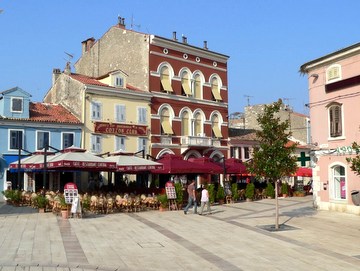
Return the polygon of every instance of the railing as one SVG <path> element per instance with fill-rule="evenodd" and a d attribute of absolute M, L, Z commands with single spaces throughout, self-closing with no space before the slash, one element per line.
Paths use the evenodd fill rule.
<path fill-rule="evenodd" d="M 182 145 L 197 146 L 212 146 L 212 139 L 208 137 L 198 136 L 184 136 L 182 137 L 181 138 L 181 143 Z"/>

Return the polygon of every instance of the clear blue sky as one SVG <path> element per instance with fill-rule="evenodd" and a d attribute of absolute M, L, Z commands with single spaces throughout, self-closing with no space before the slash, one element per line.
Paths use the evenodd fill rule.
<path fill-rule="evenodd" d="M 108 0 L 104 1 L 86 0 L 63 0 L 59 1 L 43 0 L 4 0 L 0 0 L 0 49 L 0 92 L 18 86 L 32 95 L 32 101 L 41 101 L 51 84 L 52 68 L 64 68 L 68 58 L 65 52 L 72 54 L 74 63 L 81 55 L 81 42 L 89 37 L 100 38 L 111 26 L 116 24 L 118 15 L 125 18 L 127 27 L 138 31 L 171 38 L 173 31 L 186 36 L 189 44 L 202 47 L 204 40 L 208 41 L 209 49 L 229 56 L 228 69 L 229 113 L 243 112 L 247 102 L 247 95 L 251 105 L 273 102 L 282 97 L 299 113 L 307 113 L 304 106 L 308 101 L 307 79 L 298 72 L 300 66 L 307 62 L 360 41 L 360 1 L 356 0 L 261 0 L 217 0 L 175 0 L 171 1 L 155 0 Z"/>

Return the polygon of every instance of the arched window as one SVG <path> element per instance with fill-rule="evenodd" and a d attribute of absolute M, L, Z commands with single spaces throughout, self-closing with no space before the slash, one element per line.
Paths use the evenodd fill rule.
<path fill-rule="evenodd" d="M 328 110 L 329 114 L 329 127 L 330 137 L 339 137 L 343 135 L 342 132 L 342 109 L 340 104 L 336 103 L 329 106 Z"/>
<path fill-rule="evenodd" d="M 182 113 L 181 120 L 181 135 L 184 136 L 189 136 L 190 134 L 189 126 L 190 127 L 189 113 L 186 111 Z"/>
<path fill-rule="evenodd" d="M 196 74 L 194 78 L 194 89 L 193 94 L 194 92 L 194 97 L 197 99 L 201 99 L 202 97 L 202 89 L 201 76 L 198 74 Z"/>
<path fill-rule="evenodd" d="M 172 128 L 171 122 L 170 113 L 168 108 L 163 108 L 161 111 L 160 117 L 161 127 L 161 134 L 167 134 L 171 135 L 174 134 Z"/>
<path fill-rule="evenodd" d="M 345 167 L 339 165 L 335 165 L 337 166 L 332 167 L 332 194 L 334 199 L 346 199 L 346 184 Z"/>
<path fill-rule="evenodd" d="M 212 137 L 215 138 L 221 138 L 223 137 L 221 131 L 219 122 L 219 118 L 218 115 L 214 114 L 211 119 L 212 129 L 213 132 Z"/>
<path fill-rule="evenodd" d="M 220 94 L 220 88 L 219 81 L 217 77 L 213 77 L 211 80 L 211 88 L 214 99 L 214 100 L 218 101 L 222 101 L 222 98 Z"/>
<path fill-rule="evenodd" d="M 201 112 L 200 114 L 199 112 L 195 114 L 194 121 L 194 132 L 195 136 L 202 136 L 203 134 L 202 119 Z"/>
<path fill-rule="evenodd" d="M 186 71 L 184 71 L 181 76 L 181 79 L 182 91 L 184 95 L 190 96 L 192 95 L 191 88 L 191 82 L 189 73 Z"/>
<path fill-rule="evenodd" d="M 171 80 L 169 68 L 166 66 L 162 66 L 160 70 L 160 78 L 162 90 L 168 92 L 173 92 L 173 90 L 171 84 Z"/>

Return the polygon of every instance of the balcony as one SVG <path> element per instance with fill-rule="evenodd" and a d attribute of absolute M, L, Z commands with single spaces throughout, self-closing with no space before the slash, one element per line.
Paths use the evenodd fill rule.
<path fill-rule="evenodd" d="M 212 139 L 208 137 L 204 136 L 182 136 L 181 139 L 181 145 L 194 146 L 203 146 L 205 147 L 212 146 Z"/>

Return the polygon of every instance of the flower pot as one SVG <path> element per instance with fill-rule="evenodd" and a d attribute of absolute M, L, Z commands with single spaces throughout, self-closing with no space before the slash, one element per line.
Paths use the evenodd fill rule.
<path fill-rule="evenodd" d="M 45 208 L 39 208 L 38 211 L 39 209 L 39 213 L 45 213 Z"/>
<path fill-rule="evenodd" d="M 248 202 L 252 202 L 254 200 L 251 198 L 246 198 L 247 203 Z"/>
<path fill-rule="evenodd" d="M 63 219 L 68 219 L 69 217 L 69 215 L 68 210 L 61 210 L 61 214 Z"/>

